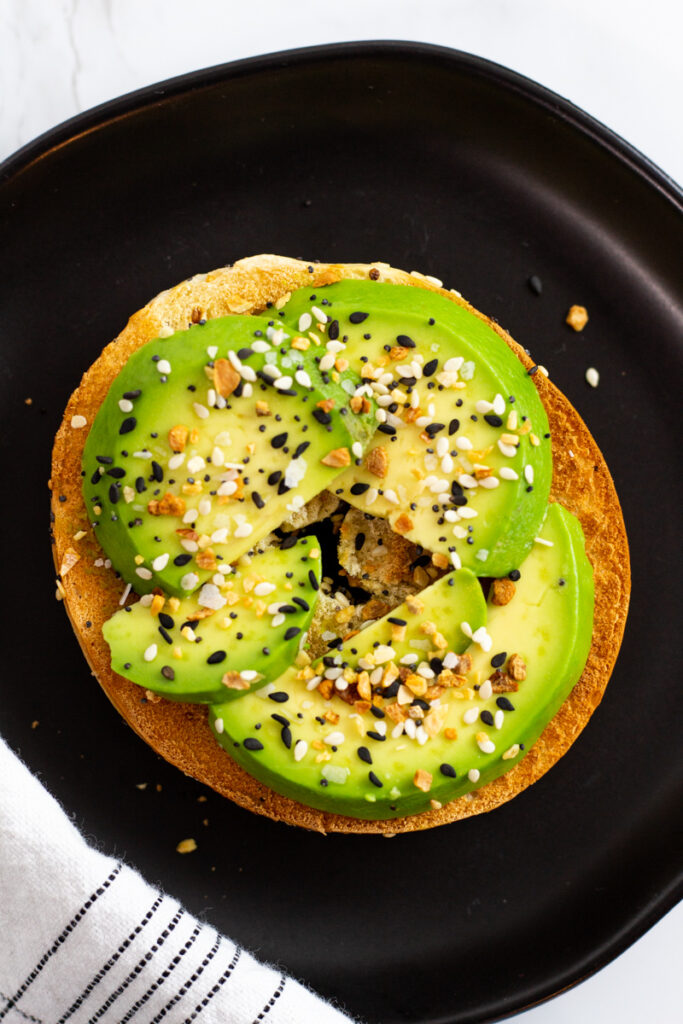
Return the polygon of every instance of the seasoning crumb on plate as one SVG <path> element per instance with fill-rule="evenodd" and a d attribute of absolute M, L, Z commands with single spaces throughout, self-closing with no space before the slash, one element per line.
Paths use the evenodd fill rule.
<path fill-rule="evenodd" d="M 569 310 L 566 317 L 566 323 L 577 332 L 582 331 L 586 325 L 589 319 L 587 311 L 585 307 L 577 305 L 572 305 Z"/>
<path fill-rule="evenodd" d="M 589 367 L 586 371 L 585 376 L 587 382 L 591 387 L 595 388 L 599 385 L 600 376 L 598 370 L 593 367 Z"/>
<path fill-rule="evenodd" d="M 181 840 L 176 847 L 176 853 L 185 854 L 195 851 L 197 848 L 197 842 L 192 838 Z"/>

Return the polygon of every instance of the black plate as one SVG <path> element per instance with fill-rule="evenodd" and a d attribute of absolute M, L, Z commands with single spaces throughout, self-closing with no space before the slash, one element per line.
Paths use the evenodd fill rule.
<path fill-rule="evenodd" d="M 682 497 L 679 467 L 682 317 L 681 194 L 665 176 L 602 126 L 539 86 L 477 58 L 425 45 L 368 43 L 318 48 L 238 62 L 141 91 L 73 119 L 19 152 L 0 168 L 0 271 L 4 576 L 2 730 L 90 836 L 128 859 L 221 929 L 371 1021 L 470 1022 L 494 1019 L 549 996 L 610 961 L 672 906 L 680 889 L 680 849 L 674 833 L 681 796 L 681 694 L 672 647 L 681 616 L 672 560 L 680 550 Z M 312 835 L 258 818 L 213 795 L 197 804 L 202 788 L 162 762 L 122 723 L 90 676 L 55 593 L 47 533 L 49 449 L 65 403 L 82 372 L 134 311 L 160 290 L 187 276 L 262 251 L 329 260 L 378 260 L 440 276 L 505 325 L 545 365 L 588 422 L 611 465 L 624 506 L 633 554 L 633 602 L 624 648 L 603 704 L 569 754 L 542 781 L 496 812 L 432 831 L 395 838 Z M 580 336 L 562 323 L 571 303 L 587 305 L 591 322 Z M 198 838 L 198 853 L 180 858 L 173 848 L 186 835 Z M 602 373 L 598 390 L 587 387 L 583 372 L 592 364 Z M 536 298 L 525 284 L 530 273 L 542 277 L 544 294 Z"/>

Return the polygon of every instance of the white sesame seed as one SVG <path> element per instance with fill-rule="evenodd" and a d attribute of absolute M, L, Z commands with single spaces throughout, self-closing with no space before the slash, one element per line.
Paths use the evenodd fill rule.
<path fill-rule="evenodd" d="M 535 543 L 548 547 L 554 547 L 554 542 L 543 538 L 537 537 L 534 539 Z"/>
<path fill-rule="evenodd" d="M 246 382 L 251 383 L 255 383 L 256 379 L 256 373 L 252 367 L 243 364 L 240 371 L 242 377 Z M 246 387 L 243 391 L 243 396 L 248 397 Z"/>
<path fill-rule="evenodd" d="M 479 715 L 479 711 L 475 706 L 466 710 L 463 715 L 463 719 L 464 723 L 468 725 L 473 723 L 477 721 Z"/>
<path fill-rule="evenodd" d="M 496 415 L 501 416 L 504 414 L 506 406 L 505 400 L 501 394 L 496 394 L 493 403 L 493 411 Z"/>
<path fill-rule="evenodd" d="M 158 338 L 166 338 L 172 336 L 174 332 L 173 328 L 169 325 L 162 325 L 158 332 Z"/>
<path fill-rule="evenodd" d="M 156 364 L 157 369 L 160 374 L 166 375 L 170 374 L 172 369 L 169 361 L 165 359 L 160 359 Z"/>
<path fill-rule="evenodd" d="M 331 746 L 333 745 L 336 746 L 341 745 L 345 740 L 345 734 L 340 731 L 333 731 L 327 735 L 324 739 L 324 743 Z"/>
<path fill-rule="evenodd" d="M 184 462 L 186 456 L 184 452 L 178 452 L 180 453 L 175 453 L 170 457 L 168 461 L 168 465 L 169 469 L 174 470 L 179 468 Z"/>
<path fill-rule="evenodd" d="M 301 332 L 306 332 L 311 327 L 312 323 L 312 318 L 311 313 L 305 312 L 300 315 L 298 322 L 298 330 Z"/>
<path fill-rule="evenodd" d="M 598 386 L 600 378 L 599 372 L 594 367 L 590 367 L 586 370 L 585 377 L 586 381 L 591 387 L 595 388 Z"/>
<path fill-rule="evenodd" d="M 152 565 L 154 571 L 159 572 L 163 570 L 168 563 L 170 557 L 168 553 L 164 553 L 159 555 L 153 560 Z"/>
<path fill-rule="evenodd" d="M 87 425 L 87 418 L 81 415 L 77 414 L 71 417 L 71 427 L 74 429 L 81 429 Z"/>
<path fill-rule="evenodd" d="M 297 370 L 295 373 L 295 379 L 298 384 L 304 387 L 310 388 L 312 385 L 311 380 L 309 375 L 306 371 L 302 370 Z"/>
<path fill-rule="evenodd" d="M 480 774 L 479 770 L 475 768 L 468 771 L 468 778 L 470 782 L 475 783 L 479 782 Z"/>
<path fill-rule="evenodd" d="M 487 679 L 484 683 L 481 684 L 479 691 L 479 695 L 481 699 L 488 700 L 492 695 L 492 686 L 491 681 Z"/>
<path fill-rule="evenodd" d="M 527 464 L 524 468 L 524 475 L 526 482 L 530 485 L 532 485 L 534 481 L 534 469 L 531 464 Z"/>
<path fill-rule="evenodd" d="M 263 581 L 257 584 L 254 588 L 254 594 L 257 596 L 265 596 L 271 594 L 276 588 L 275 584 L 268 582 Z"/>
<path fill-rule="evenodd" d="M 193 403 L 193 407 L 194 411 L 198 418 L 204 419 L 208 418 L 209 414 L 209 410 L 203 405 L 199 403 Z"/>
<path fill-rule="evenodd" d="M 120 409 L 123 413 L 128 413 L 132 411 L 134 407 L 133 402 L 128 399 L 123 399 L 119 400 L 118 404 Z"/>
<path fill-rule="evenodd" d="M 460 370 L 464 362 L 464 357 L 453 357 L 445 361 L 442 368 L 448 373 L 456 372 Z"/>
<path fill-rule="evenodd" d="M 365 503 L 366 507 L 372 505 L 376 500 L 378 496 L 378 488 L 370 487 L 366 493 L 366 498 Z"/>
<path fill-rule="evenodd" d="M 123 606 L 129 595 L 131 590 L 131 585 L 132 584 L 128 583 L 125 588 L 119 601 L 119 606 Z"/>
<path fill-rule="evenodd" d="M 306 689 L 310 691 L 315 690 L 322 680 L 322 676 L 316 675 L 309 680 L 306 685 Z"/>
<path fill-rule="evenodd" d="M 152 573 L 149 569 L 142 566 L 138 566 L 135 571 L 140 578 L 144 580 L 150 580 L 152 577 Z"/>
<path fill-rule="evenodd" d="M 204 469 L 206 464 L 203 458 L 198 455 L 194 455 L 187 462 L 187 468 L 190 473 L 197 473 Z"/>
<path fill-rule="evenodd" d="M 404 722 L 400 721 L 393 728 L 390 734 L 392 738 L 399 738 L 403 734 L 404 730 Z"/>
<path fill-rule="evenodd" d="M 501 453 L 506 457 L 511 458 L 515 456 L 517 452 L 517 447 L 512 445 L 508 445 L 500 439 L 497 441 L 497 445 Z"/>
<path fill-rule="evenodd" d="M 462 474 L 457 477 L 457 481 L 460 486 L 463 487 L 472 489 L 478 487 L 478 481 L 474 477 L 469 474 Z"/>
<path fill-rule="evenodd" d="M 492 403 L 482 399 L 475 403 L 475 409 L 477 413 L 484 415 L 492 412 L 494 407 Z"/>
<path fill-rule="evenodd" d="M 404 730 L 406 734 L 409 738 L 414 739 L 416 735 L 417 727 L 413 719 L 408 718 L 404 722 Z"/>
<path fill-rule="evenodd" d="M 149 645 L 144 652 L 143 657 L 146 662 L 151 662 L 156 658 L 158 651 L 157 645 L 153 643 L 154 644 Z"/>
<path fill-rule="evenodd" d="M 490 754 L 495 752 L 496 748 L 494 742 L 487 738 L 485 739 L 478 739 L 477 744 L 482 752 L 486 754 Z"/>
<path fill-rule="evenodd" d="M 514 744 L 502 754 L 502 760 L 507 760 L 516 757 L 520 750 L 519 744 Z"/>
<path fill-rule="evenodd" d="M 245 681 L 250 682 L 254 681 L 260 677 L 260 673 L 254 670 L 242 670 L 240 673 L 241 678 Z"/>
<path fill-rule="evenodd" d="M 291 376 L 282 376 L 274 381 L 274 388 L 281 390 L 286 390 L 292 387 L 293 380 Z"/>
<path fill-rule="evenodd" d="M 477 518 L 478 514 L 476 510 L 467 506 L 464 506 L 460 508 L 459 507 L 458 511 L 461 518 L 466 519 L 470 519 Z"/>
<path fill-rule="evenodd" d="M 317 306 L 311 307 L 311 312 L 318 322 L 324 324 L 327 322 L 327 315 Z"/>
<path fill-rule="evenodd" d="M 498 478 L 494 476 L 490 476 L 479 480 L 479 486 L 485 489 L 494 489 L 499 486 L 499 482 Z"/>
<path fill-rule="evenodd" d="M 329 340 L 326 345 L 326 350 L 332 353 L 337 354 L 345 350 L 346 346 L 345 346 L 344 342 L 337 340 Z"/>
<path fill-rule="evenodd" d="M 300 739 L 295 744 L 293 752 L 294 760 L 298 762 L 301 761 L 306 754 L 308 749 L 308 744 L 306 740 Z"/>
<path fill-rule="evenodd" d="M 199 578 L 197 574 L 193 572 L 189 572 L 182 577 L 180 583 L 182 590 L 191 591 L 196 587 L 199 582 Z"/>
<path fill-rule="evenodd" d="M 352 444 L 352 454 L 357 458 L 361 458 L 363 454 L 363 445 L 357 441 Z"/>
<path fill-rule="evenodd" d="M 462 568 L 462 563 L 460 557 L 456 551 L 452 551 L 450 554 L 451 563 L 456 570 Z"/>
<path fill-rule="evenodd" d="M 334 353 L 326 353 L 320 360 L 319 367 L 322 372 L 328 371 L 334 366 L 335 358 Z"/>
<path fill-rule="evenodd" d="M 220 735 L 224 732 L 224 722 L 222 718 L 216 718 L 214 722 L 214 728 L 216 733 Z"/>
<path fill-rule="evenodd" d="M 151 451 L 145 450 L 141 450 L 133 452 L 133 457 L 145 460 L 151 459 L 152 455 Z"/>
<path fill-rule="evenodd" d="M 518 473 L 510 467 L 504 466 L 499 470 L 499 474 L 502 479 L 510 481 L 517 480 L 519 479 Z"/>
<path fill-rule="evenodd" d="M 470 625 L 467 621 L 463 621 L 460 625 L 461 631 L 471 640 L 473 636 L 472 630 Z"/>
<path fill-rule="evenodd" d="M 472 450 L 473 446 L 471 441 L 466 437 L 462 436 L 457 438 L 455 442 L 455 446 L 458 450 L 463 451 L 468 451 Z"/>
<path fill-rule="evenodd" d="M 257 339 L 250 346 L 254 352 L 261 354 L 270 351 L 271 347 L 269 343 L 262 339 Z"/>
<path fill-rule="evenodd" d="M 494 715 L 494 724 L 496 729 L 499 730 L 501 729 L 504 723 L 504 713 L 502 709 L 498 709 Z"/>
<path fill-rule="evenodd" d="M 234 533 L 235 538 L 241 538 L 250 536 L 253 531 L 253 526 L 248 523 L 241 523 L 236 529 Z"/>
<path fill-rule="evenodd" d="M 194 553 L 198 551 L 198 546 L 197 542 L 191 539 L 186 538 L 182 538 L 180 542 L 185 551 L 190 553 Z"/>
<path fill-rule="evenodd" d="M 269 377 L 273 379 L 279 378 L 283 374 L 279 367 L 271 363 L 266 363 L 263 367 L 262 373 L 263 372 Z"/>

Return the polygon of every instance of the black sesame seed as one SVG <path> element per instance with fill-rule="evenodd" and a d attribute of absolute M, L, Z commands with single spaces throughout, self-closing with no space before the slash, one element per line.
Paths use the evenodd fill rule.
<path fill-rule="evenodd" d="M 360 551 L 365 543 L 365 533 L 360 532 L 356 535 L 354 543 L 356 551 Z"/>
<path fill-rule="evenodd" d="M 385 736 L 375 731 L 369 731 L 365 734 L 369 737 L 377 741 L 381 742 L 386 740 Z"/>
<path fill-rule="evenodd" d="M 319 589 L 319 584 L 315 574 L 314 570 L 310 569 L 308 573 L 308 576 L 311 587 L 316 591 L 320 590 Z"/>
<path fill-rule="evenodd" d="M 503 423 L 502 418 L 494 414 L 484 414 L 484 420 L 491 426 L 496 428 L 501 427 Z"/>
<path fill-rule="evenodd" d="M 211 653 L 207 659 L 207 664 L 218 664 L 225 660 L 226 656 L 226 651 L 222 650 L 218 650 Z"/>
<path fill-rule="evenodd" d="M 445 776 L 451 778 L 456 778 L 456 772 L 452 765 L 444 763 L 440 765 L 440 772 Z"/>
<path fill-rule="evenodd" d="M 268 694 L 269 699 L 270 699 L 277 703 L 286 703 L 289 699 L 289 694 L 284 691 L 277 691 L 272 693 Z"/>
<path fill-rule="evenodd" d="M 328 336 L 330 340 L 334 340 L 338 339 L 340 330 L 338 320 L 333 320 L 329 323 L 328 330 Z"/>
<path fill-rule="evenodd" d="M 136 417 L 127 417 L 122 423 L 119 429 L 119 434 L 124 435 L 134 430 L 137 424 Z"/>
<path fill-rule="evenodd" d="M 401 618 L 393 616 L 389 616 L 387 620 L 388 622 L 398 626 L 407 626 L 407 621 Z"/>
<path fill-rule="evenodd" d="M 496 700 L 496 703 L 499 708 L 505 711 L 514 711 L 515 707 L 514 706 L 509 699 L 503 696 L 499 696 Z"/>
<path fill-rule="evenodd" d="M 254 504 L 257 508 L 262 509 L 265 505 L 265 501 L 257 491 L 251 491 L 251 497 Z"/>
<path fill-rule="evenodd" d="M 192 556 L 189 554 L 182 554 L 175 557 L 173 561 L 175 565 L 180 567 L 188 564 L 191 560 Z"/>
<path fill-rule="evenodd" d="M 100 463 L 104 465 L 111 465 L 114 461 L 112 457 L 108 456 L 97 455 L 96 460 Z"/>
<path fill-rule="evenodd" d="M 401 679 L 397 679 L 382 691 L 385 698 L 390 698 L 396 696 L 398 692 L 401 683 Z"/>
<path fill-rule="evenodd" d="M 271 473 L 268 477 L 267 481 L 269 485 L 273 486 L 279 482 L 282 476 L 282 471 L 278 470 Z"/>
<path fill-rule="evenodd" d="M 292 639 L 298 635 L 301 631 L 300 627 L 292 626 L 285 631 L 284 638 L 286 641 Z"/>
<path fill-rule="evenodd" d="M 320 424 L 324 425 L 328 425 L 332 422 L 332 418 L 330 414 L 323 409 L 319 408 L 313 409 L 313 416 Z"/>
<path fill-rule="evenodd" d="M 165 626 L 161 625 L 157 628 L 160 634 L 167 644 L 172 645 L 173 641 L 170 635 L 164 627 Z"/>
<path fill-rule="evenodd" d="M 490 726 L 494 726 L 494 720 L 493 716 L 491 712 L 487 710 L 482 710 L 480 714 L 480 718 L 486 725 Z"/>
<path fill-rule="evenodd" d="M 351 494 L 357 496 L 364 494 L 368 490 L 370 485 L 368 483 L 358 482 L 351 486 L 350 491 Z"/>
<path fill-rule="evenodd" d="M 310 441 L 304 441 L 299 444 L 295 450 L 293 454 L 293 458 L 299 458 L 307 449 L 310 445 Z"/>
<path fill-rule="evenodd" d="M 385 717 L 385 712 L 380 708 L 373 705 L 369 708 L 371 713 L 375 718 L 381 719 Z"/>
<path fill-rule="evenodd" d="M 276 449 L 283 447 L 287 443 L 288 433 L 284 432 L 273 437 L 270 442 L 271 446 Z"/>
<path fill-rule="evenodd" d="M 168 666 L 163 666 L 161 669 L 161 673 L 163 677 L 170 681 L 174 680 L 175 676 L 175 673 L 172 667 Z"/>
<path fill-rule="evenodd" d="M 357 754 L 359 758 L 363 761 L 368 764 L 372 764 L 373 762 L 371 754 L 368 748 L 364 746 L 357 747 Z"/>
<path fill-rule="evenodd" d="M 426 426 L 425 431 L 431 439 L 439 432 L 445 428 L 445 424 L 436 422 L 430 424 Z"/>
<path fill-rule="evenodd" d="M 174 621 L 172 617 L 162 611 L 158 616 L 161 625 L 167 629 L 174 629 Z"/>
<path fill-rule="evenodd" d="M 378 788 L 382 788 L 383 784 L 374 772 L 372 770 L 368 773 L 368 777 L 371 783 Z"/>
<path fill-rule="evenodd" d="M 293 597 L 292 599 L 293 603 L 297 605 L 305 611 L 309 611 L 310 607 L 309 603 L 304 599 L 300 597 Z"/>
<path fill-rule="evenodd" d="M 543 286 L 540 278 L 536 275 L 531 275 L 528 279 L 527 283 L 530 290 L 537 296 L 541 295 Z"/>
<path fill-rule="evenodd" d="M 143 477 L 140 476 L 135 479 L 135 486 L 137 493 L 143 493 L 147 488 L 146 483 Z"/>
<path fill-rule="evenodd" d="M 118 484 L 114 483 L 110 485 L 108 492 L 109 499 L 112 504 L 116 504 L 118 502 L 120 495 L 120 488 Z"/>
<path fill-rule="evenodd" d="M 457 432 L 460 426 L 460 422 L 456 417 L 450 420 L 448 427 L 448 433 L 450 437 Z"/>
<path fill-rule="evenodd" d="M 249 750 L 254 751 L 263 750 L 263 745 L 258 739 L 249 737 L 244 740 L 243 743 L 244 747 Z"/>
<path fill-rule="evenodd" d="M 423 376 L 428 377 L 433 375 L 436 371 L 438 367 L 438 359 L 432 359 L 425 364 L 423 368 Z"/>
<path fill-rule="evenodd" d="M 287 748 L 290 749 L 292 745 L 292 734 L 290 726 L 288 724 L 282 727 L 281 733 L 281 737 L 282 741 Z"/>
<path fill-rule="evenodd" d="M 532 376 L 536 374 L 537 373 L 539 368 L 538 365 L 534 365 L 527 371 L 528 375 Z"/>
<path fill-rule="evenodd" d="M 368 317 L 369 313 L 361 312 L 357 311 L 350 314 L 349 317 L 349 321 L 354 324 L 359 324 L 365 321 Z"/>
<path fill-rule="evenodd" d="M 288 726 L 290 723 L 288 719 L 282 715 L 276 713 L 272 713 L 270 717 L 281 725 L 284 726 Z"/>
<path fill-rule="evenodd" d="M 378 431 L 388 435 L 396 435 L 396 428 L 386 423 L 380 423 L 378 427 Z"/>
<path fill-rule="evenodd" d="M 491 662 L 492 667 L 496 668 L 500 668 L 504 663 L 507 657 L 507 652 L 503 651 L 498 653 L 491 658 Z"/>
<path fill-rule="evenodd" d="M 513 569 L 508 575 L 509 579 L 515 582 L 521 578 L 521 572 L 517 569 Z"/>
<path fill-rule="evenodd" d="M 291 534 L 282 540 L 280 547 L 283 551 L 291 548 L 295 546 L 297 542 L 297 537 L 293 534 Z"/>

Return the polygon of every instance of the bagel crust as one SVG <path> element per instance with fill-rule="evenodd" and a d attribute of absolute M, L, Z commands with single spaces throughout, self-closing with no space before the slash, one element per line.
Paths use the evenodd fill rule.
<path fill-rule="evenodd" d="M 89 524 L 81 492 L 81 461 L 88 430 L 112 383 L 132 352 L 159 335 L 160 329 L 184 330 L 192 320 L 258 312 L 300 287 L 319 287 L 345 279 L 370 279 L 432 290 L 471 311 L 495 330 L 528 369 L 533 363 L 520 347 L 501 327 L 473 308 L 456 293 L 442 289 L 431 278 L 395 269 L 385 264 L 312 264 L 273 255 L 259 255 L 190 279 L 161 294 L 132 316 L 124 329 L 89 368 L 69 401 L 54 444 L 51 476 L 54 560 L 58 576 L 58 590 L 89 665 L 111 702 L 136 733 L 170 763 L 245 808 L 276 820 L 321 832 L 370 832 L 388 835 L 430 828 L 494 809 L 539 779 L 570 748 L 601 700 L 616 660 L 625 626 L 630 590 L 629 554 L 623 518 L 614 484 L 599 448 L 575 409 L 545 375 L 537 372 L 533 378 L 550 420 L 554 468 L 550 500 L 560 502 L 581 521 L 586 541 L 586 552 L 594 570 L 595 607 L 591 650 L 581 678 L 533 747 L 512 769 L 490 783 L 437 809 L 388 821 L 362 820 L 316 810 L 276 793 L 250 776 L 216 743 L 208 726 L 206 706 L 142 698 L 141 687 L 111 671 L 109 649 L 102 635 L 102 625 L 118 609 L 124 584 L 98 560 L 106 559 Z"/>

